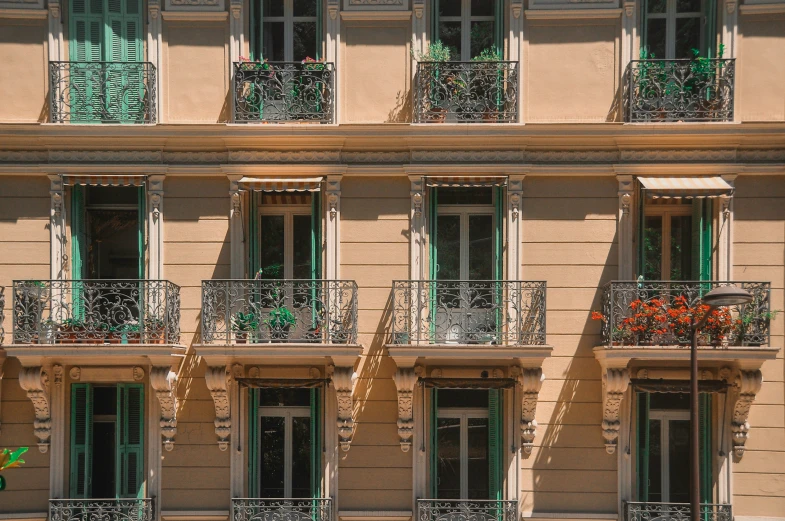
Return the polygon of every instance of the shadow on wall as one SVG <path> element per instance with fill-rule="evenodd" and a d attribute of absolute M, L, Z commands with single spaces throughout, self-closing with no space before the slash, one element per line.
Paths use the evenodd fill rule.
<path fill-rule="evenodd" d="M 620 83 L 614 96 L 606 118 L 606 122 L 623 122 L 624 120 L 626 105 L 625 107 L 625 102 L 629 94 L 627 88 L 630 71 L 629 67 L 623 71 Z"/>
<path fill-rule="evenodd" d="M 408 123 L 412 121 L 413 107 L 411 92 L 397 91 L 395 105 L 388 113 L 388 116 L 384 123 Z"/>

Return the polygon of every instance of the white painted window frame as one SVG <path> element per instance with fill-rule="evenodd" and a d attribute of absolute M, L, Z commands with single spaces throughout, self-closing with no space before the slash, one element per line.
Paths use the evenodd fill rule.
<path fill-rule="evenodd" d="M 258 229 L 260 234 L 259 241 L 260 255 L 265 247 L 264 236 L 261 235 L 262 231 L 261 220 L 263 216 L 284 216 L 284 279 L 293 279 L 293 241 L 294 243 L 293 220 L 295 215 L 306 215 L 311 216 L 311 205 L 302 205 L 298 204 L 286 205 L 265 205 L 259 205 L 257 219 L 259 225 Z M 319 195 L 312 195 L 315 197 Z"/>
<path fill-rule="evenodd" d="M 698 18 L 701 29 L 700 39 L 702 43 L 704 29 L 701 22 L 702 12 L 677 12 L 677 0 L 667 0 L 665 13 L 644 13 L 644 23 L 648 25 L 648 20 L 659 19 L 666 19 L 666 56 L 662 57 L 657 56 L 655 59 L 675 59 L 676 35 L 676 25 L 677 19 L 694 18 Z M 648 27 L 646 27 L 646 33 L 648 36 Z M 704 2 L 710 0 L 702 0 L 702 6 Z M 646 45 L 645 41 L 642 45 Z"/>
<path fill-rule="evenodd" d="M 661 480 L 662 502 L 666 503 L 670 502 L 670 458 L 669 436 L 670 424 L 673 421 L 685 421 L 689 422 L 689 411 L 683 410 L 651 410 L 649 413 L 649 422 L 656 420 L 660 421 L 660 434 L 661 450 L 660 456 Z"/>
<path fill-rule="evenodd" d="M 291 406 L 287 407 L 259 407 L 258 411 L 259 417 L 259 426 L 263 417 L 280 417 L 285 419 L 284 428 L 284 498 L 292 498 L 292 474 L 293 452 L 292 427 L 292 419 L 305 417 L 311 419 L 311 412 L 309 407 L 299 406 L 301 407 Z M 261 444 L 261 434 L 256 434 L 260 438 L 251 441 L 257 444 L 259 448 L 257 458 L 257 468 L 260 469 L 265 448 Z"/>
<path fill-rule="evenodd" d="M 692 205 L 647 205 L 644 209 L 644 218 L 657 216 L 662 218 L 661 251 L 661 267 L 660 280 L 666 281 L 670 280 L 671 262 L 671 217 L 692 216 Z"/>
<path fill-rule="evenodd" d="M 492 15 L 488 16 L 471 15 L 471 0 L 461 0 L 461 16 L 439 16 L 439 22 L 461 22 L 461 38 L 460 61 L 470 61 L 472 57 L 471 54 L 471 23 L 477 21 L 489 21 L 494 22 L 496 18 Z"/>
<path fill-rule="evenodd" d="M 293 40 L 294 36 L 293 27 L 294 23 L 307 22 L 319 23 L 317 16 L 294 16 L 293 11 L 294 0 L 278 0 L 283 1 L 284 7 L 284 16 L 268 16 L 262 13 L 262 24 L 269 22 L 284 22 L 284 61 L 290 62 L 294 61 L 293 54 Z M 317 46 L 321 46 L 321 42 L 317 42 Z M 264 0 L 252 0 L 261 2 Z M 317 0 L 311 0 L 315 4 Z"/>
<path fill-rule="evenodd" d="M 460 420 L 460 454 L 459 458 L 460 464 L 460 499 L 464 500 L 468 499 L 468 484 L 469 479 L 468 464 L 468 419 L 489 419 L 489 413 L 487 408 L 458 408 L 446 407 L 437 409 L 437 418 L 448 418 Z M 486 427 L 490 430 L 490 424 Z M 491 456 L 487 455 L 488 459 Z"/>

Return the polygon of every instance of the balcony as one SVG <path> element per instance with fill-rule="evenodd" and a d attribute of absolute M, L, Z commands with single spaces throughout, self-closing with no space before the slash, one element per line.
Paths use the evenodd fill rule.
<path fill-rule="evenodd" d="M 334 123 L 334 64 L 322 62 L 244 62 L 234 62 L 234 123 L 292 123 L 299 122 L 322 123 Z"/>
<path fill-rule="evenodd" d="M 49 62 L 50 82 L 50 117 L 52 123 L 71 123 L 92 124 L 105 123 L 128 124 L 156 124 L 156 70 L 153 64 L 148 62 Z"/>
<path fill-rule="evenodd" d="M 734 93 L 735 59 L 712 59 L 698 58 L 693 60 L 688 59 L 676 60 L 632 60 L 628 69 L 625 99 L 627 122 L 714 122 L 733 121 L 734 113 Z"/>
<path fill-rule="evenodd" d="M 4 341 L 5 332 L 4 325 L 4 317 L 5 301 L 4 288 L 0 286 L 0 346 L 2 346 Z"/>
<path fill-rule="evenodd" d="M 270 520 L 281 521 L 332 521 L 332 498 L 298 499 L 267 499 L 245 498 L 232 498 L 232 513 L 231 520 L 236 521 L 266 521 Z"/>
<path fill-rule="evenodd" d="M 418 499 L 416 521 L 518 521 L 518 500 L 478 500 Z"/>
<path fill-rule="evenodd" d="M 625 521 L 689 521 L 691 512 L 690 505 L 685 503 L 663 503 L 641 502 L 625 502 L 624 508 L 625 514 Z M 732 521 L 733 518 L 730 504 L 700 504 L 700 518 L 704 521 Z"/>
<path fill-rule="evenodd" d="M 49 499 L 49 516 L 48 521 L 91 521 L 95 520 L 108 521 L 154 521 L 153 499 Z"/>
<path fill-rule="evenodd" d="M 101 352 L 146 353 L 157 351 L 153 346 L 178 344 L 180 337 L 180 287 L 165 280 L 27 280 L 13 282 L 13 343 L 19 353 L 81 353 L 87 355 L 100 347 Z M 50 348 L 63 345 L 61 352 Z"/>
<path fill-rule="evenodd" d="M 414 122 L 419 123 L 518 123 L 518 63 L 509 61 L 489 61 L 451 62 L 418 62 L 415 83 L 415 103 Z"/>

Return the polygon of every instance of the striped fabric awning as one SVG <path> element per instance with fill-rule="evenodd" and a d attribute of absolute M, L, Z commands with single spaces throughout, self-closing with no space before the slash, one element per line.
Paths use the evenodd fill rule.
<path fill-rule="evenodd" d="M 469 188 L 478 187 L 505 186 L 507 183 L 507 176 L 465 176 L 461 177 L 453 176 L 428 176 L 426 179 L 426 186 L 431 187 L 464 187 Z"/>
<path fill-rule="evenodd" d="M 323 177 L 305 178 L 265 178 L 243 177 L 238 182 L 239 188 L 243 190 L 251 190 L 273 192 L 277 192 L 320 191 Z"/>
<path fill-rule="evenodd" d="M 64 184 L 73 186 L 74 185 L 107 186 L 114 187 L 137 186 L 143 186 L 147 177 L 143 175 L 110 176 L 76 175 L 67 175 L 63 177 Z"/>
<path fill-rule="evenodd" d="M 720 177 L 715 176 L 711 177 L 638 177 L 646 196 L 653 198 L 714 198 L 733 195 L 733 187 Z"/>

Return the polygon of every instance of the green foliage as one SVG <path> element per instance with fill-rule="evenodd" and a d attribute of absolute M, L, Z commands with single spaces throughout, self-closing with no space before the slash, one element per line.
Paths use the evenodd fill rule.
<path fill-rule="evenodd" d="M 481 53 L 473 58 L 472 59 L 473 62 L 493 62 L 502 61 L 503 59 L 501 51 L 495 47 L 484 49 Z"/>
<path fill-rule="evenodd" d="M 451 57 L 451 51 L 449 47 L 438 40 L 437 41 L 430 43 L 425 53 L 412 51 L 412 54 L 415 59 L 421 62 L 443 62 L 450 61 Z"/>
<path fill-rule="evenodd" d="M 296 323 L 296 319 L 290 310 L 285 307 L 281 307 L 272 310 L 269 312 L 267 320 L 265 322 L 270 328 L 280 330 L 288 328 Z"/>
<path fill-rule="evenodd" d="M 256 316 L 253 312 L 244 313 L 239 311 L 232 316 L 232 330 L 240 332 L 248 332 L 258 330 L 259 322 Z"/>
<path fill-rule="evenodd" d="M 17 467 L 26 462 L 24 460 L 20 459 L 21 455 L 28 451 L 28 447 L 21 447 L 12 452 L 8 449 L 3 449 L 2 453 L 0 453 L 0 471 L 1 471 Z"/>

